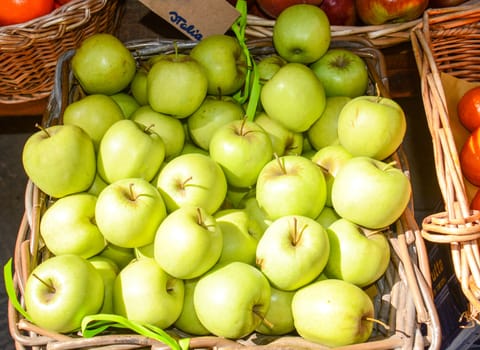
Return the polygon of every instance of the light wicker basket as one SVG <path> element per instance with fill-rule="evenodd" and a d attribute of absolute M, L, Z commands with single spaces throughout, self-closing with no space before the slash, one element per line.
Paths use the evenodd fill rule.
<path fill-rule="evenodd" d="M 476 188 L 464 179 L 459 163 L 459 150 L 468 134 L 459 122 L 456 113 L 456 104 L 465 91 L 476 84 L 480 84 L 480 5 L 472 5 L 426 11 L 422 21 L 412 32 L 411 41 L 421 80 L 421 88 L 425 111 L 432 139 L 437 178 L 444 202 L 445 211 L 426 217 L 422 224 L 422 233 L 425 239 L 440 244 L 449 244 L 456 275 L 464 293 L 470 304 L 470 309 L 464 312 L 465 320 L 475 323 L 480 322 L 480 252 L 479 248 L 480 228 L 480 212 L 470 209 L 470 201 Z"/>
<path fill-rule="evenodd" d="M 116 29 L 122 6 L 122 0 L 72 0 L 66 4 L 56 9 L 49 14 L 21 24 L 0 27 L 0 103 L 7 104 L 13 104 L 34 101 L 48 97 L 53 86 L 55 67 L 59 56 L 67 50 L 74 48 L 85 38 L 95 33 L 102 32 L 113 33 Z"/>
<path fill-rule="evenodd" d="M 361 36 L 367 38 L 376 48 L 386 48 L 410 41 L 410 34 L 413 28 L 417 26 L 423 19 L 420 18 L 415 20 L 399 23 L 391 23 L 379 25 L 338 26 L 332 24 L 331 29 L 332 37 L 351 35 Z M 275 19 L 268 19 L 252 14 L 247 17 L 247 34 L 254 38 L 271 37 L 273 32 L 273 27 L 275 23 Z M 480 7 L 480 1 L 476 0 L 469 0 L 464 4 L 478 4 Z"/>
<path fill-rule="evenodd" d="M 389 326 L 387 328 L 376 323 L 371 339 L 366 343 L 343 347 L 344 350 L 367 349 L 439 349 L 441 336 L 440 326 L 433 299 L 430 283 L 430 271 L 424 242 L 413 215 L 413 209 L 410 205 L 401 217 L 387 232 L 392 251 L 390 264 L 386 273 L 376 284 L 377 293 L 374 299 L 376 313 L 375 318 Z M 55 349 L 81 349 L 86 348 L 105 349 L 136 349 L 141 347 L 151 349 L 167 349 L 166 345 L 156 340 L 140 335 L 127 332 L 108 333 L 85 339 L 77 334 L 58 334 L 49 332 L 30 323 L 9 303 L 8 309 L 9 329 L 18 349 L 38 350 Z M 29 272 L 48 255 L 39 235 L 39 224 L 41 216 L 50 200 L 29 181 L 26 189 L 25 202 L 25 213 L 18 232 L 14 255 L 14 283 L 16 292 L 20 301 Z M 272 338 L 254 334 L 244 339 L 229 340 L 213 336 L 191 338 L 189 345 L 191 349 L 299 349 L 315 349 L 324 350 L 328 348 L 307 341 L 294 334 L 290 336 Z M 62 112 L 68 103 L 78 98 L 79 85 L 74 80 L 69 63 L 74 51 L 69 51 L 60 58 L 57 68 L 56 80 L 43 121 L 44 126 L 54 125 L 62 122 Z M 388 80 L 385 74 L 385 65 L 382 54 L 365 39 L 358 37 L 335 38 L 332 42 L 332 47 L 344 47 L 357 53 L 367 61 L 371 78 L 369 92 L 388 96 Z M 179 41 L 174 44 L 172 41 L 139 41 L 127 43 L 138 62 L 155 54 L 173 52 L 175 47 L 182 52 L 186 52 L 196 43 L 188 41 Z M 273 53 L 271 39 L 257 39 L 248 43 L 254 58 Z M 393 157 L 408 176 L 408 163 L 401 149 Z M 190 337 L 174 329 L 166 330 L 179 337 Z"/>

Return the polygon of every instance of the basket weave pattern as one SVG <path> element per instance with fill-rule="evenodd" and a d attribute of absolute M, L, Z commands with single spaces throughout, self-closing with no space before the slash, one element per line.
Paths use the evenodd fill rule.
<path fill-rule="evenodd" d="M 421 24 L 413 30 L 411 40 L 421 79 L 422 93 L 427 120 L 432 138 L 437 178 L 444 201 L 445 211 L 426 217 L 422 224 L 422 233 L 425 238 L 433 242 L 450 244 L 453 264 L 464 293 L 472 307 L 465 312 L 465 317 L 471 321 L 479 323 L 480 303 L 480 253 L 478 242 L 480 235 L 480 212 L 470 209 L 468 191 L 470 186 L 463 177 L 459 161 L 459 142 L 452 127 L 452 106 L 449 107 L 447 101 L 453 97 L 444 91 L 443 73 L 468 83 L 480 83 L 480 5 L 472 5 L 427 11 Z"/>
<path fill-rule="evenodd" d="M 53 85 L 55 68 L 58 57 L 64 52 L 77 46 L 83 39 L 95 33 L 102 32 L 113 33 L 116 28 L 121 7 L 121 0 L 72 0 L 49 14 L 22 24 L 0 27 L 0 103 L 20 103 L 40 99 L 49 96 Z"/>

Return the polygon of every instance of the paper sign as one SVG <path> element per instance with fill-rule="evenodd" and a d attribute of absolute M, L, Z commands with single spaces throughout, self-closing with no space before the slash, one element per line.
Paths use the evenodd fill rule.
<path fill-rule="evenodd" d="M 141 2 L 153 12 L 157 14 L 185 35 L 195 40 L 200 40 L 208 36 L 216 34 L 223 34 L 227 32 L 235 21 L 240 15 L 238 10 L 225 0 L 138 0 Z"/>

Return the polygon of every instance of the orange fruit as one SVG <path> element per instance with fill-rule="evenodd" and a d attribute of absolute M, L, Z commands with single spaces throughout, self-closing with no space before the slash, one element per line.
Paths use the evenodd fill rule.
<path fill-rule="evenodd" d="M 465 178 L 471 183 L 476 186 L 480 186 L 480 128 L 477 128 L 471 133 L 465 142 L 461 149 L 459 156 L 459 160 L 462 172 Z"/>
<path fill-rule="evenodd" d="M 460 121 L 465 128 L 471 132 L 473 132 L 476 128 L 480 127 L 480 86 L 478 86 L 470 89 L 462 96 L 457 104 L 457 111 L 458 117 Z"/>
<path fill-rule="evenodd" d="M 475 194 L 470 203 L 470 208 L 474 210 L 480 210 L 480 188 Z"/>
<path fill-rule="evenodd" d="M 0 25 L 10 25 L 22 23 L 49 13 L 54 9 L 54 0 L 0 0 Z"/>

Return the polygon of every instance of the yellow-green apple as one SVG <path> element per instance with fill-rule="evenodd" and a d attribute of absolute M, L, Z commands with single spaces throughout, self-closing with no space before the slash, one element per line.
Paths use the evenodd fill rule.
<path fill-rule="evenodd" d="M 221 230 L 223 237 L 223 248 L 218 263 L 223 263 L 235 261 L 241 261 L 253 265 L 255 265 L 256 251 L 258 240 L 250 233 L 255 229 L 251 227 L 257 224 L 249 217 L 248 212 L 244 209 L 234 209 L 223 209 L 218 211 L 213 215 L 216 221 Z"/>
<path fill-rule="evenodd" d="M 86 191 L 88 193 L 96 196 L 108 185 L 101 177 L 97 172 L 95 175 L 94 179 L 90 186 Z"/>
<path fill-rule="evenodd" d="M 357 54 L 350 50 L 343 48 L 330 48 L 323 56 L 309 66 L 315 73 L 322 83 L 327 97 L 332 96 L 347 96 L 352 98 L 366 94 L 369 81 L 369 75 L 367 66 L 363 59 Z"/>
<path fill-rule="evenodd" d="M 331 144 L 333 145 L 326 146 L 320 149 L 312 156 L 311 160 L 321 168 L 323 172 L 326 181 L 327 193 L 326 201 L 325 205 L 331 207 L 332 207 L 331 192 L 334 180 L 335 177 L 342 165 L 347 161 L 353 157 L 342 145 L 338 144 Z"/>
<path fill-rule="evenodd" d="M 333 96 L 326 98 L 326 103 L 325 108 L 321 115 L 312 125 L 307 131 L 306 135 L 312 147 L 316 150 L 318 150 L 326 146 L 339 143 L 338 136 L 338 118 L 341 110 L 346 103 L 352 99 L 346 96 Z"/>
<path fill-rule="evenodd" d="M 160 193 L 154 185 L 141 178 L 133 178 L 129 179 L 122 179 L 110 184 L 99 194 L 95 209 L 95 217 L 97 225 L 107 241 L 124 248 L 133 248 L 145 245 L 153 241 L 155 236 L 156 231 L 159 225 L 166 217 L 166 208 Z"/>
<path fill-rule="evenodd" d="M 184 298 L 182 310 L 180 315 L 175 322 L 174 326 L 180 330 L 189 334 L 200 336 L 201 335 L 209 335 L 210 333 L 202 324 L 198 318 L 194 305 L 194 291 L 197 283 L 200 277 L 198 278 L 184 280 Z"/>
<path fill-rule="evenodd" d="M 340 217 L 335 211 L 332 207 L 327 206 L 326 205 L 315 220 L 321 224 L 324 228 L 328 228 L 332 223 L 339 219 L 340 219 Z"/>
<path fill-rule="evenodd" d="M 235 37 L 224 34 L 214 34 L 203 39 L 190 51 L 190 56 L 202 65 L 205 69 L 208 82 L 208 94 L 213 95 L 231 95 L 241 89 L 246 79 L 247 65 L 247 59 L 241 45 Z"/>
<path fill-rule="evenodd" d="M 138 107 L 139 109 L 140 105 L 133 95 L 129 94 L 125 92 L 120 92 L 110 96 L 118 105 L 122 111 L 124 117 L 129 119 L 131 115 Z"/>
<path fill-rule="evenodd" d="M 271 224 L 272 220 L 268 218 L 267 214 L 260 206 L 254 194 L 253 196 L 248 196 L 241 200 L 238 207 L 246 210 L 249 217 L 252 220 L 251 233 L 258 241 L 261 237 L 268 226 Z"/>
<path fill-rule="evenodd" d="M 254 185 L 261 170 L 273 157 L 272 143 L 269 136 L 262 127 L 253 121 L 249 120 L 245 119 L 231 121 L 224 125 L 219 127 L 212 136 L 209 147 L 210 157 L 221 166 L 229 186 L 241 188 L 248 188 Z"/>
<path fill-rule="evenodd" d="M 219 164 L 207 155 L 200 153 L 187 153 L 178 156 L 169 161 L 161 170 L 158 176 L 156 186 L 159 190 L 165 202 L 168 212 L 172 212 L 180 207 L 186 205 L 202 207 L 208 214 L 212 214 L 218 210 L 226 197 L 227 189 L 227 182 L 224 173 Z"/>
<path fill-rule="evenodd" d="M 98 256 L 104 257 L 114 261 L 120 270 L 130 263 L 135 257 L 134 250 L 133 248 L 127 248 L 118 246 L 107 241 L 107 245 L 104 249 Z"/>
<path fill-rule="evenodd" d="M 212 333 L 217 336 L 236 339 L 241 338 L 251 333 L 262 323 L 270 305 L 271 286 L 265 276 L 254 266 L 241 262 L 232 262 L 215 269 L 201 277 L 197 283 L 194 292 L 194 306 L 200 322 Z"/>
<path fill-rule="evenodd" d="M 416 19 L 421 16 L 428 5 L 429 0 L 370 0 L 366 1 L 362 0 L 356 0 L 355 4 L 358 16 L 364 24 L 371 25 L 380 25 L 385 23 L 400 22 L 406 22 Z"/>
<path fill-rule="evenodd" d="M 259 76 L 260 82 L 262 84 L 269 80 L 279 69 L 281 67 L 287 63 L 287 61 L 279 55 L 275 53 L 273 53 L 266 56 L 260 57 L 258 62 L 256 66 L 257 68 L 257 72 Z"/>
<path fill-rule="evenodd" d="M 355 0 L 323 0 L 320 7 L 326 14 L 328 18 L 331 25 L 346 26 L 353 26 L 357 24 L 357 16 L 355 4 Z"/>
<path fill-rule="evenodd" d="M 322 271 L 327 263 L 329 255 L 329 239 L 324 227 L 312 218 L 299 215 L 286 215 L 272 222 L 258 242 L 256 253 L 256 264 L 273 286 L 281 290 L 294 291 L 313 281 Z"/>
<path fill-rule="evenodd" d="M 150 126 L 146 126 L 130 119 L 124 119 L 113 124 L 106 132 L 101 140 L 97 156 L 97 170 L 99 174 L 105 182 L 110 183 L 123 179 L 130 178 L 142 178 L 149 182 L 153 178 L 160 168 L 165 158 L 165 145 L 160 135 L 153 131 Z"/>
<path fill-rule="evenodd" d="M 288 7 L 298 4 L 302 3 L 306 3 L 316 5 L 320 5 L 322 2 L 322 0 L 279 0 L 281 1 L 275 0 L 257 0 L 258 8 L 268 16 L 274 18 L 278 17 L 279 14 Z"/>
<path fill-rule="evenodd" d="M 223 242 L 223 237 L 221 228 L 217 223 L 215 218 L 200 207 L 188 206 L 182 206 L 168 215 L 160 224 L 155 235 L 154 244 L 154 260 L 170 275 L 177 278 L 184 279 L 196 278 L 209 270 L 218 260 L 222 252 Z"/>
<path fill-rule="evenodd" d="M 118 121 L 124 119 L 124 114 L 118 105 L 110 96 L 102 94 L 92 94 L 84 97 L 79 100 L 73 102 L 66 106 L 63 116 L 63 123 L 76 125 L 82 128 L 91 138 L 94 144 L 96 150 L 98 150 L 100 142 L 108 128 Z"/>
<path fill-rule="evenodd" d="M 224 125 L 233 120 L 240 120 L 245 116 L 245 112 L 242 106 L 230 96 L 220 96 L 208 95 L 200 106 L 187 120 L 189 136 L 194 143 L 201 148 L 208 151 L 211 138 L 214 133 L 220 126 Z"/>
<path fill-rule="evenodd" d="M 192 141 L 186 140 L 186 141 L 183 148 L 182 149 L 181 154 L 196 153 L 198 153 L 209 156 L 209 152 L 201 148 L 194 144 L 193 143 Z"/>
<path fill-rule="evenodd" d="M 130 84 L 130 89 L 132 95 L 138 103 L 138 104 L 142 106 L 148 104 L 147 81 L 147 70 L 141 67 L 137 69 L 137 70 Z"/>
<path fill-rule="evenodd" d="M 113 288 L 115 280 L 120 270 L 114 261 L 108 258 L 101 256 L 97 255 L 88 259 L 88 260 L 100 274 L 103 280 L 104 284 L 104 296 L 102 306 L 98 313 L 104 313 L 109 314 L 113 313 Z"/>
<path fill-rule="evenodd" d="M 325 178 L 321 169 L 315 163 L 308 159 L 299 155 L 286 155 L 272 160 L 264 166 L 258 177 L 256 188 L 256 198 L 260 207 L 266 212 L 268 218 L 274 220 L 285 215 L 301 215 L 316 218 L 324 207 L 326 201 L 327 191 Z"/>
<path fill-rule="evenodd" d="M 402 142 L 406 132 L 406 119 L 405 114 L 402 108 L 397 102 L 392 99 L 378 96 L 359 96 L 346 103 L 340 112 L 338 119 L 338 135 L 339 141 L 353 156 L 368 156 L 382 161 L 395 152 Z"/>
<path fill-rule="evenodd" d="M 366 342 L 372 333 L 373 328 L 374 306 L 368 294 L 359 287 L 346 281 L 334 279 L 326 279 L 310 284 L 296 292 L 292 301 L 292 311 L 296 330 L 305 339 L 330 347 L 335 347 Z"/>
<path fill-rule="evenodd" d="M 298 132 L 304 132 L 322 115 L 326 102 L 325 92 L 322 84 L 315 74 L 308 66 L 298 63 L 288 63 L 280 68 L 274 76 L 263 85 L 260 96 L 263 109 L 269 117 L 278 121 L 291 131 Z"/>
<path fill-rule="evenodd" d="M 74 254 L 66 254 L 58 256 L 54 256 L 42 262 L 33 269 L 26 282 L 24 294 L 26 310 L 34 323 L 45 330 L 62 333 L 70 332 L 80 328 L 82 320 L 85 316 L 98 313 L 102 306 L 104 295 L 104 285 L 101 275 L 86 259 Z"/>
<path fill-rule="evenodd" d="M 328 236 L 330 244 L 330 255 L 326 266 L 324 272 L 329 278 L 341 279 L 354 284 L 360 287 L 365 287 L 377 281 L 385 273 L 390 261 L 390 250 L 389 243 L 384 232 L 376 230 L 368 230 L 344 218 L 341 218 L 331 224 L 327 229 Z"/>
<path fill-rule="evenodd" d="M 165 147 L 165 158 L 169 159 L 181 153 L 185 142 L 185 131 L 181 121 L 178 119 L 153 110 L 149 105 L 139 107 L 131 116 L 130 119 L 147 127 L 152 131 L 158 134 L 161 138 Z"/>
<path fill-rule="evenodd" d="M 154 247 L 155 245 L 153 240 L 152 242 L 146 245 L 138 247 L 133 248 L 134 250 L 135 257 L 136 259 L 147 258 L 154 258 Z"/>
<path fill-rule="evenodd" d="M 309 64 L 319 59 L 328 50 L 331 40 L 331 32 L 329 20 L 324 11 L 317 6 L 309 4 L 296 4 L 285 9 L 277 18 L 274 25 L 272 34 L 273 44 L 277 53 L 288 62 L 295 62 Z"/>
<path fill-rule="evenodd" d="M 87 190 L 93 181 L 96 173 L 96 157 L 93 142 L 86 132 L 80 127 L 73 125 L 54 125 L 42 129 L 30 135 L 23 146 L 22 155 L 23 168 L 30 179 L 39 189 L 48 195 L 57 198 Z"/>
<path fill-rule="evenodd" d="M 75 254 L 85 258 L 91 257 L 101 252 L 106 247 L 106 242 L 104 237 L 98 228 L 95 222 L 95 208 L 97 200 L 96 196 L 85 193 L 77 193 L 57 199 L 53 204 L 46 209 L 40 220 L 40 234 L 46 246 L 54 255 Z"/>
<path fill-rule="evenodd" d="M 260 112 L 253 120 L 263 128 L 270 138 L 274 154 L 281 156 L 287 153 L 301 153 L 303 144 L 303 137 L 301 133 L 291 131 L 278 121 L 271 118 L 264 112 Z"/>
<path fill-rule="evenodd" d="M 268 324 L 262 323 L 257 327 L 256 331 L 262 334 L 271 335 L 285 335 L 294 332 L 294 324 L 291 306 L 292 301 L 295 291 L 284 291 L 271 286 L 271 292 L 270 305 L 265 318 L 268 322 Z"/>
<path fill-rule="evenodd" d="M 184 284 L 183 280 L 175 278 L 169 275 L 156 263 L 154 259 L 145 258 L 134 261 L 120 271 L 114 283 L 113 292 L 113 303 L 114 313 L 125 317 L 130 320 L 146 324 L 150 324 L 162 328 L 167 328 L 173 324 L 180 314 L 183 306 L 184 292 Z"/>
<path fill-rule="evenodd" d="M 86 93 L 91 94 L 98 93 L 112 95 L 121 91 L 128 87 L 136 72 L 136 62 L 132 54 L 127 48 L 124 43 L 112 34 L 104 33 L 97 33 L 85 39 L 82 42 L 74 54 L 71 63 L 73 73 Z"/>
<path fill-rule="evenodd" d="M 396 221 L 403 213 L 409 202 L 411 194 L 411 187 L 410 180 L 404 172 L 390 163 L 386 163 L 369 157 L 353 157 L 342 165 L 335 177 L 331 192 L 333 208 L 340 216 L 366 228 L 377 229 L 387 227 Z"/>
<path fill-rule="evenodd" d="M 198 62 L 187 54 L 170 54 L 155 63 L 150 69 L 147 74 L 147 97 L 149 104 L 153 110 L 176 117 L 181 119 L 189 116 L 200 106 L 207 94 L 208 82 L 206 71 Z"/>

